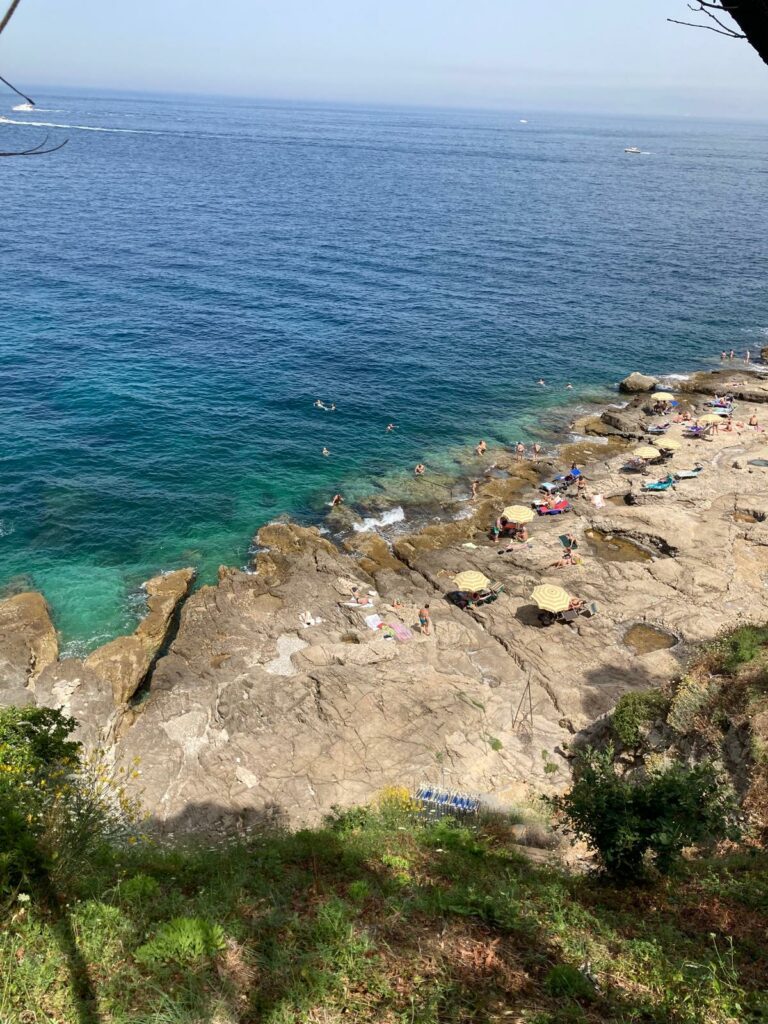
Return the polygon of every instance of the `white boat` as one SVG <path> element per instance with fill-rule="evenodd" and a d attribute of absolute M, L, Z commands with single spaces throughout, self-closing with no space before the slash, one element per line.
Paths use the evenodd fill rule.
<path fill-rule="evenodd" d="M 13 112 L 31 112 L 35 110 L 34 104 L 29 103 L 24 103 L 12 107 Z"/>
<path fill-rule="evenodd" d="M 629 147 L 625 148 L 624 152 L 632 154 L 641 154 L 641 148 L 632 146 L 634 147 Z"/>

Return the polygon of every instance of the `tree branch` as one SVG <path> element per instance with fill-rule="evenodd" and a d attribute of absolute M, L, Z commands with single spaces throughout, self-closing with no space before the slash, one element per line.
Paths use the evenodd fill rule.
<path fill-rule="evenodd" d="M 730 38 L 739 39 L 746 39 L 746 36 L 728 29 L 721 29 L 711 26 L 698 23 L 694 23 L 670 18 L 666 18 L 667 22 L 671 23 L 700 29 L 704 29 L 712 31 Z"/>
<path fill-rule="evenodd" d="M 0 75 L 0 81 L 8 87 L 15 93 L 29 103 L 34 106 L 36 102 L 23 93 L 14 86 L 7 80 Z"/>
<path fill-rule="evenodd" d="M 37 145 L 26 150 L 18 151 L 8 151 L 6 152 L 0 151 L 0 157 L 34 156 L 39 155 L 44 155 L 55 152 L 63 147 L 69 140 L 67 139 L 55 146 L 44 148 L 48 139 L 47 134 L 43 141 Z"/>
<path fill-rule="evenodd" d="M 731 34 L 737 38 L 746 38 L 725 24 L 715 15 L 711 13 L 711 9 L 724 11 L 722 7 L 699 0 L 699 6 L 695 7 L 690 4 L 687 5 L 690 10 L 695 13 L 702 13 L 713 21 L 724 30 L 727 34 Z"/>
<path fill-rule="evenodd" d="M 18 6 L 19 6 L 20 0 L 12 0 L 11 4 L 0 22 L 0 35 L 2 33 L 10 21 Z"/>

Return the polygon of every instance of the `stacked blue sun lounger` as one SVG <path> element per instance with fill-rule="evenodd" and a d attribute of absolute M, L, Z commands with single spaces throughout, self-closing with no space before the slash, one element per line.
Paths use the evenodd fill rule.
<path fill-rule="evenodd" d="M 476 797 L 461 792 L 451 791 L 430 785 L 421 785 L 417 792 L 416 798 L 423 806 L 425 810 L 439 814 L 476 814 L 480 807 L 480 800 Z"/>

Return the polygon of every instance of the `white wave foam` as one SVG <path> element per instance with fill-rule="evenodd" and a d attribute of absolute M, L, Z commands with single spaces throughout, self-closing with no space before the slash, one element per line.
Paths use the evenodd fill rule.
<path fill-rule="evenodd" d="M 165 133 L 159 131 L 134 129 L 115 128 L 88 126 L 48 122 L 42 122 L 12 119 L 0 115 L 0 123 L 21 126 L 31 126 L 41 128 L 51 128 L 71 130 L 77 130 L 97 132 L 116 133 L 142 134 L 161 135 Z"/>
<path fill-rule="evenodd" d="M 457 511 L 453 517 L 454 521 L 458 521 L 470 518 L 474 515 L 475 507 L 471 505 L 467 505 L 467 506 Z M 470 499 L 461 499 L 467 501 Z"/>
<path fill-rule="evenodd" d="M 667 374 L 663 376 L 663 380 L 673 380 L 686 381 L 692 378 L 690 374 Z"/>
<path fill-rule="evenodd" d="M 13 524 L 8 522 L 5 520 L 0 520 L 0 538 L 8 536 L 14 532 L 14 528 Z"/>
<path fill-rule="evenodd" d="M 355 532 L 370 532 L 379 528 L 386 527 L 405 520 L 405 514 L 402 507 L 398 506 L 383 513 L 380 518 L 369 517 L 365 519 L 359 524 L 354 524 L 354 528 Z"/>

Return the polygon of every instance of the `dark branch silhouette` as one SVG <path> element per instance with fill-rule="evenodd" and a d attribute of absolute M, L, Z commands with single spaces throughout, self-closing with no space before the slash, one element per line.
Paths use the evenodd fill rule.
<path fill-rule="evenodd" d="M 17 156 L 30 156 L 43 155 L 55 152 L 65 146 L 69 140 L 67 138 L 57 145 L 45 148 L 48 138 L 47 134 L 43 141 L 37 145 L 26 150 L 4 152 L 0 150 L 0 157 Z"/>
<path fill-rule="evenodd" d="M 0 35 L 7 26 L 16 10 L 21 0 L 12 0 L 11 4 L 0 22 Z"/>
<path fill-rule="evenodd" d="M 695 4 L 687 3 L 688 9 L 713 21 L 714 25 L 698 22 L 684 21 L 672 18 L 666 20 L 672 23 L 709 30 L 730 38 L 748 41 L 764 62 L 768 65 L 768 0 L 696 0 Z M 721 20 L 721 16 L 727 16 L 736 24 L 732 28 L 727 21 Z"/>
<path fill-rule="evenodd" d="M 0 158 L 7 157 L 36 156 L 52 154 L 67 144 L 67 139 L 57 145 L 46 148 L 48 135 L 42 142 L 25 150 L 11 151 L 0 151 Z M 4 31 L 20 4 L 20 0 L 13 0 L 0 22 L 0 35 Z M 34 107 L 35 101 L 19 90 L 6 79 L 0 75 L 0 81 L 28 103 Z"/>

